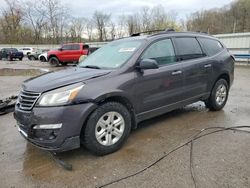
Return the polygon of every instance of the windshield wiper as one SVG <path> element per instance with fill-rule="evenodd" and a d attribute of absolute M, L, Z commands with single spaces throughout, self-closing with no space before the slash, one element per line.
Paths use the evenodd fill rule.
<path fill-rule="evenodd" d="M 98 69 L 102 69 L 100 67 L 93 65 L 88 65 L 84 66 L 80 66 L 81 68 L 85 68 Z"/>

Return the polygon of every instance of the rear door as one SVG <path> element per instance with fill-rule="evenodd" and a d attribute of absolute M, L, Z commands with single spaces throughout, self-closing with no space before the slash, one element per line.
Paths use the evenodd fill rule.
<path fill-rule="evenodd" d="M 73 44 L 71 47 L 71 54 L 69 55 L 71 55 L 70 59 L 72 60 L 70 61 L 78 61 L 80 57 L 82 54 L 82 50 L 80 44 Z"/>
<path fill-rule="evenodd" d="M 137 105 L 137 109 L 139 109 L 139 113 L 143 114 L 147 112 L 151 111 L 155 109 L 162 109 L 162 108 L 182 100 L 183 96 L 182 86 L 183 82 L 182 68 L 181 63 L 178 62 L 177 63 L 173 46 L 171 39 L 167 38 L 168 39 L 162 39 L 151 44 L 144 52 L 142 56 L 139 61 L 142 59 L 153 59 L 157 61 L 159 68 L 155 69 L 143 70 L 143 73 L 137 72 L 137 79 L 135 95 L 138 101 Z"/>
<path fill-rule="evenodd" d="M 212 69 L 210 63 L 209 59 L 203 51 L 198 41 L 195 37 L 177 37 L 174 39 L 175 49 L 176 47 L 178 61 L 182 63 L 184 82 L 183 91 L 185 94 L 185 99 L 197 98 L 198 97 L 204 95 L 207 91 L 209 77 L 211 74 Z"/>

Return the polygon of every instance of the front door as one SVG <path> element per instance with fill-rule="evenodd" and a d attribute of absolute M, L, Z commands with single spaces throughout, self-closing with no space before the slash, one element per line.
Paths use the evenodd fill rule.
<path fill-rule="evenodd" d="M 135 95 L 137 99 L 137 105 L 138 113 L 144 113 L 159 109 L 175 103 L 182 100 L 183 96 L 182 88 L 183 84 L 182 64 L 178 62 L 177 63 L 173 46 L 171 39 L 163 39 L 153 43 L 145 51 L 140 59 L 153 59 L 157 61 L 159 68 L 146 70 L 137 73 L 137 78 Z"/>

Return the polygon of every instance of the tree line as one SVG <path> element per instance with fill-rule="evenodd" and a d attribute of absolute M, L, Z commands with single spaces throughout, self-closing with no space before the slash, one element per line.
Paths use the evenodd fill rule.
<path fill-rule="evenodd" d="M 250 32 L 250 0 L 236 0 L 222 8 L 202 11 L 199 11 L 192 14 L 188 17 L 186 22 L 185 25 L 187 30 L 194 31 L 201 31 L 206 32 L 211 34 L 230 33 L 246 32 Z"/>
<path fill-rule="evenodd" d="M 151 30 L 162 30 L 168 28 L 172 28 L 178 31 L 186 30 L 191 31 L 204 31 L 213 34 L 221 33 L 244 32 L 250 31 L 250 1 L 248 0 L 237 0 L 230 4 L 222 8 L 196 12 L 190 15 L 184 20 L 178 20 L 178 14 L 173 11 L 166 11 L 163 7 L 159 5 L 152 8 L 142 7 L 137 13 L 122 15 L 115 17 L 108 13 L 101 11 L 95 11 L 91 17 L 75 17 L 70 14 L 70 8 L 68 7 L 59 0 L 4 0 L 6 5 L 0 9 L 0 43 L 9 44 L 58 44 L 68 42 L 81 42 L 106 41 L 124 37 L 139 32 Z"/>

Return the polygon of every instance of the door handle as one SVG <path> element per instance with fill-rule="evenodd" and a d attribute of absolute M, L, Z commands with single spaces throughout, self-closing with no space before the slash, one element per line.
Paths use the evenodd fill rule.
<path fill-rule="evenodd" d="M 172 75 L 175 75 L 182 74 L 182 71 L 178 70 L 180 71 L 176 71 L 172 72 Z"/>
<path fill-rule="evenodd" d="M 203 68 L 209 68 L 213 66 L 211 64 L 207 64 L 203 66 L 205 67 Z"/>

